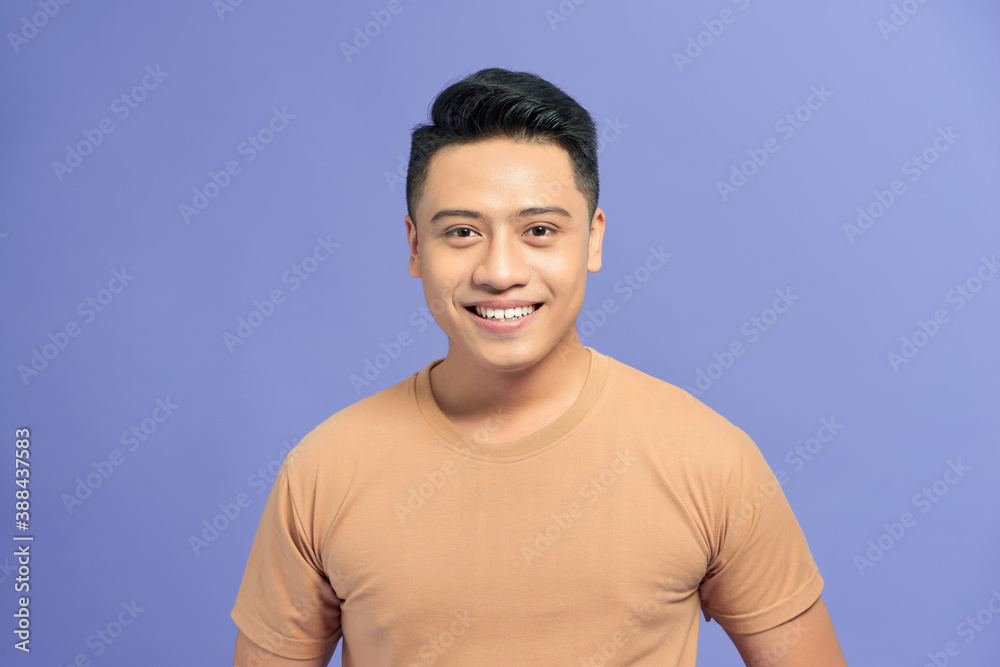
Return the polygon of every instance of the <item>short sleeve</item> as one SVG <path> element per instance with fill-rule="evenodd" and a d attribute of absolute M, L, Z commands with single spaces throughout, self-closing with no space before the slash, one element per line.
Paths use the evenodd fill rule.
<path fill-rule="evenodd" d="M 714 619 L 727 631 L 744 634 L 760 632 L 784 623 L 808 609 L 821 595 L 823 582 L 804 535 L 778 482 L 757 446 L 743 431 L 739 431 L 731 470 L 722 497 L 713 556 L 700 589 L 703 610 L 706 620 Z"/>
<path fill-rule="evenodd" d="M 287 658 L 308 659 L 321 656 L 335 646 L 342 636 L 340 620 L 340 602 L 328 576 L 324 573 L 315 538 L 302 527 L 314 525 L 311 520 L 302 521 L 294 501 L 292 485 L 289 480 L 289 462 L 287 458 L 275 480 L 266 503 L 252 546 L 244 575 L 231 616 L 242 631 L 254 643 L 273 653 Z"/>

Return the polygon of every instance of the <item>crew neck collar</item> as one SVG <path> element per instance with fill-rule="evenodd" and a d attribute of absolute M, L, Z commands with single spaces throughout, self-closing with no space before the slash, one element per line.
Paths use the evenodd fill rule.
<path fill-rule="evenodd" d="M 441 410 L 434 399 L 430 384 L 430 372 L 432 368 L 442 362 L 444 358 L 433 360 L 415 375 L 412 384 L 418 409 L 429 427 L 442 441 L 445 446 L 467 457 L 483 460 L 508 462 L 527 458 L 557 445 L 583 424 L 604 398 L 610 381 L 611 358 L 585 345 L 590 354 L 590 365 L 586 380 L 580 394 L 568 410 L 548 425 L 533 433 L 513 441 L 501 443 L 484 441 L 467 434 L 449 419 Z"/>

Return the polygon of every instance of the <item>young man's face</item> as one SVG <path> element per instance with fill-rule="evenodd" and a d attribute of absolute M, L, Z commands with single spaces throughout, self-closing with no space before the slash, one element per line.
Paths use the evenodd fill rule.
<path fill-rule="evenodd" d="M 506 139 L 494 139 L 467 145 L 446 147 L 437 152 L 430 160 L 425 190 L 414 211 L 419 230 L 408 215 L 405 219 L 411 254 L 409 269 L 412 276 L 422 278 L 424 293 L 436 321 L 450 338 L 449 356 L 494 370 L 514 370 L 530 367 L 554 353 L 561 344 L 579 345 L 575 325 L 584 298 L 587 273 L 599 270 L 605 213 L 598 208 L 591 222 L 586 200 L 573 181 L 570 155 L 556 144 L 529 144 Z M 534 305 L 535 311 L 516 319 L 499 321 L 476 315 L 475 306 L 511 306 L 515 304 Z"/>

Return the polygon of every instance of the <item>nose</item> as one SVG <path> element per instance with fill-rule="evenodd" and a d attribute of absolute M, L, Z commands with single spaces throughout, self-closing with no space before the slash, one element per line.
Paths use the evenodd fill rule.
<path fill-rule="evenodd" d="M 499 232 L 491 236 L 485 247 L 481 258 L 473 273 L 473 280 L 477 285 L 490 287 L 499 292 L 528 283 L 531 276 L 531 270 L 523 249 L 515 232 Z"/>

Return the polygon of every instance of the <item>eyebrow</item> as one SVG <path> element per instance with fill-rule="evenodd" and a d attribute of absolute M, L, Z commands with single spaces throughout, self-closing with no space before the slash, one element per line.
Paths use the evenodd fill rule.
<path fill-rule="evenodd" d="M 455 217 L 485 220 L 485 216 L 479 212 L 466 209 L 446 209 L 436 212 L 429 222 L 432 225 L 448 217 Z M 568 218 L 573 218 L 564 208 L 558 207 L 532 207 L 523 209 L 517 213 L 515 217 L 522 218 L 553 214 L 562 216 Z"/>

